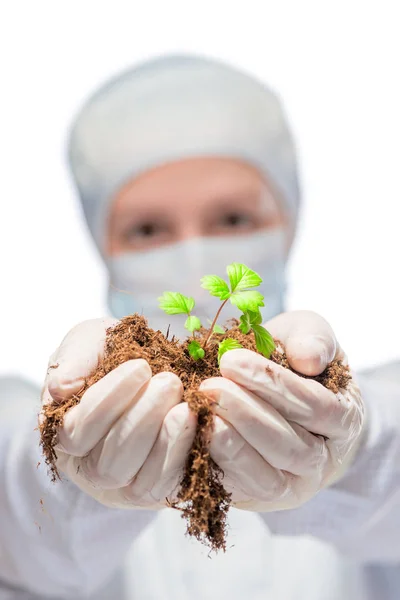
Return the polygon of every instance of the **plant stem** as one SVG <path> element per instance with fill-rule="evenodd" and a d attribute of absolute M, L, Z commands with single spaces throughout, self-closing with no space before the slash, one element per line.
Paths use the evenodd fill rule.
<path fill-rule="evenodd" d="M 221 312 L 226 303 L 227 303 L 229 299 L 228 297 L 221 305 L 219 309 L 216 314 L 216 315 L 210 327 L 210 329 L 208 335 L 204 344 L 203 349 L 205 349 L 206 348 L 213 333 L 214 327 Z"/>

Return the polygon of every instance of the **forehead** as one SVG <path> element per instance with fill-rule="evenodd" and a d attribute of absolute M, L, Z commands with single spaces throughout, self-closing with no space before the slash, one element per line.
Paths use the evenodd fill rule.
<path fill-rule="evenodd" d="M 253 193 L 259 192 L 261 188 L 269 186 L 256 168 L 242 161 L 236 159 L 207 157 L 181 160 L 163 165 L 146 172 L 126 183 L 124 187 L 117 193 L 115 199 L 119 202 L 140 198 L 141 202 L 161 195 L 164 200 L 173 199 L 183 196 L 187 199 L 204 196 L 217 199 L 219 197 L 242 192 Z"/>

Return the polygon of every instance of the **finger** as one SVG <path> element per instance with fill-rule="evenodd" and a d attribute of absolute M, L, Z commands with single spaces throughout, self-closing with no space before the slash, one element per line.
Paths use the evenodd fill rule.
<path fill-rule="evenodd" d="M 69 398 L 80 390 L 89 374 L 94 371 L 103 355 L 105 346 L 105 342 L 108 328 L 116 324 L 117 320 L 110 318 L 87 320 L 72 329 L 63 340 L 60 346 L 52 356 L 49 364 L 47 380 L 48 392 L 53 400 L 63 400 Z M 47 394 L 43 402 L 50 401 Z"/>
<path fill-rule="evenodd" d="M 340 358 L 343 354 L 336 340 L 335 334 L 329 324 L 319 315 L 310 311 L 294 311 L 279 315 L 265 324 L 265 328 L 270 332 L 272 336 L 283 344 L 289 363 L 294 370 L 305 375 L 314 376 L 323 372 L 326 367 L 335 357 Z"/>
<path fill-rule="evenodd" d="M 233 426 L 240 435 L 274 468 L 284 470 L 294 474 L 312 476 L 316 470 L 320 470 L 329 457 L 324 442 L 320 437 L 314 436 L 297 424 L 291 423 L 281 416 L 277 410 L 260 398 L 229 380 L 222 378 L 215 378 L 204 381 L 199 388 L 216 401 L 215 411 L 218 415 Z"/>
<path fill-rule="evenodd" d="M 81 458 L 67 454 L 57 449 L 57 466 L 59 470 L 67 476 L 68 480 L 72 482 L 88 495 L 97 499 L 100 503 L 113 508 L 123 507 L 123 505 L 118 504 L 115 492 L 117 490 L 105 490 L 89 481 L 81 468 Z"/>
<path fill-rule="evenodd" d="M 153 377 L 148 384 L 135 398 L 131 405 L 111 427 L 106 435 L 88 455 L 81 460 L 81 467 L 89 480 L 105 489 L 124 487 L 133 479 L 147 458 L 156 440 L 167 413 L 182 400 L 183 387 L 180 379 L 172 373 L 164 372 Z"/>
<path fill-rule="evenodd" d="M 279 501 L 283 496 L 290 492 L 292 480 L 295 476 L 283 471 L 273 468 L 234 428 L 231 424 L 216 415 L 214 425 L 214 429 L 210 446 L 210 453 L 212 458 L 224 472 L 224 482 L 229 479 L 232 496 L 232 500 L 236 502 L 245 498 L 256 498 L 261 501 L 268 502 L 275 500 Z"/>
<path fill-rule="evenodd" d="M 223 355 L 220 368 L 221 374 L 226 378 L 245 388 L 270 405 L 283 416 L 286 420 L 297 423 L 309 431 L 328 437 L 340 436 L 343 432 L 343 424 L 349 408 L 349 404 L 344 394 L 335 394 L 315 381 L 303 378 L 289 370 L 276 364 L 260 355 L 248 350 L 240 349 L 228 352 Z"/>
<path fill-rule="evenodd" d="M 83 395 L 79 404 L 70 409 L 65 415 L 63 425 L 58 434 L 58 447 L 66 453 L 78 456 L 83 456 L 93 449 L 98 442 L 107 434 L 111 427 L 134 401 L 136 396 L 151 379 L 151 369 L 147 362 L 142 359 L 126 361 L 89 388 Z"/>
<path fill-rule="evenodd" d="M 190 410 L 187 403 L 181 403 L 170 410 L 165 418 L 159 435 L 146 461 L 136 477 L 130 485 L 124 488 L 123 493 L 126 502 L 138 505 L 149 505 L 161 503 L 167 505 L 167 498 L 171 501 L 175 500 L 182 479 L 187 457 L 195 436 L 197 421 L 196 417 Z"/>

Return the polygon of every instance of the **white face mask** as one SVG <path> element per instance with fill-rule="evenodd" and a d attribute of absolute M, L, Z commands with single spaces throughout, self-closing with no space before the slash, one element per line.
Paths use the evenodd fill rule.
<path fill-rule="evenodd" d="M 164 291 L 175 291 L 194 298 L 196 303 L 193 313 L 201 319 L 203 325 L 207 327 L 214 317 L 220 305 L 219 299 L 211 296 L 200 287 L 200 279 L 205 275 L 214 274 L 226 279 L 226 266 L 233 262 L 243 263 L 258 273 L 263 280 L 259 290 L 264 296 L 265 307 L 261 310 L 264 322 L 283 311 L 285 255 L 285 232 L 281 228 L 235 237 L 206 237 L 196 238 L 146 252 L 128 253 L 114 257 L 110 257 L 107 261 L 110 277 L 110 284 L 108 302 L 111 312 L 117 319 L 136 312 L 145 316 L 153 329 L 160 329 L 164 334 L 170 325 L 170 333 L 182 338 L 189 334 L 184 328 L 185 318 L 181 315 L 167 315 L 158 307 L 158 299 Z M 241 311 L 227 303 L 221 315 L 220 324 L 233 317 L 239 317 Z"/>

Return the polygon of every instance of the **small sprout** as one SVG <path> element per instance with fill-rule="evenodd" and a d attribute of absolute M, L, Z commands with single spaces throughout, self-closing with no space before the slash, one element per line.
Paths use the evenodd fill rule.
<path fill-rule="evenodd" d="M 262 282 L 261 277 L 255 272 L 250 269 L 246 266 L 240 263 L 233 263 L 227 267 L 227 272 L 230 282 L 232 292 L 238 292 L 243 291 L 249 288 L 258 287 Z"/>
<path fill-rule="evenodd" d="M 169 315 L 184 314 L 190 315 L 191 312 L 195 306 L 195 302 L 193 298 L 185 296 L 177 292 L 164 292 L 162 297 L 159 298 L 159 305 L 161 309 Z"/>
<path fill-rule="evenodd" d="M 209 291 L 210 295 L 215 296 L 224 301 L 230 298 L 231 293 L 229 289 L 228 284 L 221 278 L 215 275 L 206 275 L 201 280 L 201 287 Z"/>
<path fill-rule="evenodd" d="M 271 335 L 265 328 L 260 325 L 253 325 L 252 328 L 254 333 L 257 350 L 265 357 L 269 359 L 272 353 L 275 349 L 275 344 L 273 339 Z"/>
<path fill-rule="evenodd" d="M 201 323 L 199 318 L 195 316 L 188 316 L 184 326 L 191 333 L 192 333 L 201 329 Z"/>
<path fill-rule="evenodd" d="M 219 297 L 223 301 L 213 321 L 204 345 L 207 346 L 214 332 L 214 327 L 221 312 L 228 300 L 243 312 L 250 310 L 255 312 L 259 311 L 259 307 L 264 305 L 264 298 L 261 293 L 247 288 L 256 287 L 262 283 L 262 279 L 257 273 L 241 263 L 233 263 L 227 267 L 230 286 L 221 278 L 215 275 L 208 275 L 202 278 L 202 287 L 210 292 L 211 295 Z"/>
<path fill-rule="evenodd" d="M 216 334 L 225 334 L 225 331 L 220 325 L 216 324 L 215 326 L 214 324 L 213 332 Z"/>
<path fill-rule="evenodd" d="M 260 306 L 264 306 L 262 293 L 247 289 L 257 287 L 262 281 L 261 277 L 255 272 L 244 265 L 239 263 L 233 263 L 227 267 L 227 272 L 230 284 L 230 290 L 227 283 L 221 278 L 215 275 L 210 275 L 204 276 L 201 280 L 202 287 L 210 292 L 210 294 L 219 298 L 224 302 L 230 299 L 231 303 L 243 311 L 248 310 L 257 311 Z"/>
<path fill-rule="evenodd" d="M 225 334 L 226 332 L 226 330 L 224 328 L 217 324 L 215 324 L 212 329 L 214 334 Z M 211 329 L 213 322 L 209 319 L 207 319 L 208 325 L 209 323 L 209 328 Z"/>
<path fill-rule="evenodd" d="M 267 358 L 269 358 L 275 349 L 275 344 L 273 338 L 265 328 L 261 326 L 262 320 L 262 316 L 260 312 L 246 311 L 240 318 L 239 329 L 245 334 L 249 333 L 252 329 L 254 333 L 257 350 Z"/>
<path fill-rule="evenodd" d="M 242 345 L 236 340 L 232 338 L 227 338 L 219 344 L 218 351 L 218 365 L 220 362 L 221 358 L 226 352 L 230 350 L 242 348 Z"/>
<path fill-rule="evenodd" d="M 264 298 L 261 293 L 256 291 L 251 290 L 247 291 L 247 290 L 232 294 L 230 298 L 231 303 L 236 306 L 243 312 L 250 310 L 251 311 L 256 312 L 259 308 L 264 306 Z"/>
<path fill-rule="evenodd" d="M 248 334 L 254 325 L 260 325 L 262 322 L 262 316 L 259 310 L 257 312 L 251 311 L 245 311 L 242 316 L 241 314 L 239 328 L 244 334 Z"/>
<path fill-rule="evenodd" d="M 201 323 L 198 317 L 190 314 L 196 304 L 193 298 L 185 296 L 177 292 L 164 292 L 162 297 L 158 298 L 160 308 L 167 314 L 171 315 L 182 314 L 187 314 L 188 317 L 185 323 L 185 327 L 192 335 L 194 331 L 201 329 Z"/>
<path fill-rule="evenodd" d="M 198 342 L 194 340 L 193 340 L 189 343 L 188 348 L 188 350 L 191 357 L 196 361 L 200 359 L 203 359 L 205 355 L 205 351 L 204 350 Z"/>
<path fill-rule="evenodd" d="M 260 310 L 264 305 L 264 297 L 260 292 L 253 289 L 262 283 L 261 277 L 242 263 L 231 263 L 226 270 L 229 279 L 229 283 L 217 275 L 206 275 L 201 280 L 201 287 L 209 291 L 210 295 L 217 297 L 222 302 L 212 322 L 202 345 L 196 340 L 192 339 L 188 345 L 189 354 L 195 361 L 204 358 L 206 349 L 213 335 L 219 335 L 227 333 L 217 322 L 224 305 L 229 301 L 243 313 L 240 318 L 239 330 L 245 335 L 253 331 L 257 350 L 266 357 L 270 357 L 275 348 L 274 340 L 267 330 L 262 326 L 262 316 Z M 195 305 L 194 299 L 183 295 L 177 292 L 164 292 L 163 296 L 159 298 L 160 306 L 169 315 L 186 314 L 185 328 L 193 335 L 195 331 L 199 331 L 202 327 L 200 320 L 191 313 Z M 218 362 L 223 354 L 229 350 L 242 347 L 238 341 L 230 338 L 219 343 Z"/>

